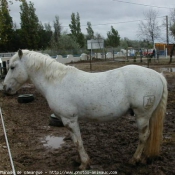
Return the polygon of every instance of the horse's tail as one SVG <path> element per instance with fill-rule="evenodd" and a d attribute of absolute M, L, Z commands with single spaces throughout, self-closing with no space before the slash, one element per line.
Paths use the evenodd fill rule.
<path fill-rule="evenodd" d="M 162 81 L 163 86 L 163 90 L 162 97 L 158 105 L 155 110 L 152 114 L 151 118 L 150 119 L 149 125 L 150 131 L 150 135 L 145 146 L 145 148 L 144 152 L 147 157 L 153 157 L 159 155 L 161 145 L 163 138 L 163 128 L 164 118 L 166 110 L 167 101 L 168 93 L 167 86 L 167 82 L 165 78 L 161 73 L 160 76 L 160 77 Z"/>

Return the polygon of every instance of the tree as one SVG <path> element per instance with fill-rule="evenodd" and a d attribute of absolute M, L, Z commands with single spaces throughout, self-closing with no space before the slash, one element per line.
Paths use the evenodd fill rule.
<path fill-rule="evenodd" d="M 71 31 L 71 35 L 74 40 L 79 44 L 81 48 L 84 47 L 84 36 L 81 31 L 80 22 L 80 17 L 78 11 L 76 16 L 75 13 L 72 13 L 71 18 L 71 24 L 69 24 L 70 29 Z"/>
<path fill-rule="evenodd" d="M 52 31 L 52 27 L 51 27 L 50 23 L 45 23 L 44 26 L 45 30 L 48 31 Z"/>
<path fill-rule="evenodd" d="M 8 6 L 8 2 L 5 0 L 1 0 L 0 3 L 0 50 L 3 51 L 10 51 L 12 50 L 12 46 L 13 30 L 13 23 L 12 18 L 9 13 Z"/>
<path fill-rule="evenodd" d="M 55 51 L 56 51 L 57 55 L 58 53 L 61 54 L 68 54 L 67 50 L 68 51 L 69 49 L 69 55 L 72 51 L 72 54 L 76 54 L 80 48 L 79 44 L 74 40 L 70 34 L 67 34 L 67 32 L 63 32 L 60 37 L 58 43 L 54 42 L 53 41 L 53 37 L 52 35 L 51 49 Z"/>
<path fill-rule="evenodd" d="M 78 28 L 78 26 L 76 18 L 75 13 L 72 13 L 71 18 L 71 24 L 69 24 L 70 30 L 71 30 L 71 34 L 76 37 L 78 36 L 76 35 L 80 32 L 80 28 Z"/>
<path fill-rule="evenodd" d="M 38 48 L 42 49 L 46 49 L 50 44 L 51 37 L 52 35 L 52 31 L 49 31 L 45 29 L 41 22 L 40 21 L 39 28 L 38 32 L 39 38 Z"/>
<path fill-rule="evenodd" d="M 12 41 L 13 45 L 13 51 L 17 51 L 19 48 L 23 48 L 24 44 L 23 43 L 21 35 L 22 36 L 21 32 L 22 33 L 21 29 L 16 29 L 15 31 L 14 29 L 14 33 Z"/>
<path fill-rule="evenodd" d="M 56 50 L 58 50 L 60 48 L 60 44 L 61 30 L 62 29 L 61 25 L 59 21 L 59 17 L 57 16 L 55 16 L 55 20 L 53 22 L 53 27 L 54 29 L 53 34 L 51 38 L 51 47 L 55 49 Z"/>
<path fill-rule="evenodd" d="M 53 34 L 51 25 L 49 24 L 51 23 L 45 23 L 44 26 L 45 34 L 44 35 L 46 43 L 46 46 L 49 47 L 51 43 L 51 39 Z"/>
<path fill-rule="evenodd" d="M 87 22 L 87 29 L 86 27 L 87 33 L 87 40 L 93 39 L 94 37 L 94 31 L 93 30 L 90 22 Z"/>
<path fill-rule="evenodd" d="M 108 32 L 107 35 L 106 45 L 113 47 L 117 47 L 120 43 L 120 37 L 117 30 L 114 29 L 112 25 L 111 27 L 111 31 Z"/>
<path fill-rule="evenodd" d="M 171 34 L 175 40 L 175 9 L 173 9 L 170 14 L 170 23 L 171 25 L 169 29 Z M 170 52 L 170 59 L 169 63 L 170 65 L 172 61 L 172 57 L 175 49 L 175 44 L 173 44 L 173 46 Z"/>
<path fill-rule="evenodd" d="M 60 40 L 60 48 L 64 54 L 65 52 L 66 54 L 66 50 L 73 50 L 73 54 L 76 54 L 80 48 L 79 44 L 69 35 L 65 32 L 61 35 Z"/>
<path fill-rule="evenodd" d="M 160 36 L 160 29 L 157 18 L 158 14 L 158 12 L 152 9 L 149 10 L 149 11 L 144 14 L 145 18 L 146 18 L 145 22 L 141 21 L 139 24 L 138 29 L 138 34 L 137 32 L 138 37 L 139 37 L 144 40 L 146 40 L 153 43 L 154 44 L 156 38 L 157 40 Z"/>
<path fill-rule="evenodd" d="M 39 39 L 40 41 L 39 35 L 39 31 L 40 27 L 38 18 L 36 14 L 35 13 L 36 9 L 34 8 L 34 4 L 31 2 L 30 1 L 28 5 L 26 1 L 27 0 L 23 0 L 21 7 L 20 5 L 21 10 L 20 14 L 21 18 L 21 33 L 24 46 L 23 47 L 30 49 L 39 49 Z"/>
<path fill-rule="evenodd" d="M 53 22 L 54 24 L 53 23 L 54 31 L 54 38 L 55 42 L 59 42 L 58 41 L 61 35 L 61 29 L 62 29 L 61 25 L 59 21 L 59 16 L 55 16 L 55 21 Z"/>
<path fill-rule="evenodd" d="M 98 40 L 99 39 L 104 39 L 104 38 L 100 33 L 96 32 L 94 36 L 94 39 Z"/>
<path fill-rule="evenodd" d="M 171 33 L 171 34 L 174 38 L 175 40 L 175 23 L 173 23 L 170 27 L 169 29 Z"/>
<path fill-rule="evenodd" d="M 173 36 L 173 37 L 175 41 L 175 9 L 174 9 L 170 11 L 170 27 L 169 28 L 171 36 Z"/>
<path fill-rule="evenodd" d="M 9 9 L 9 4 L 12 5 L 13 3 L 13 1 L 17 1 L 21 2 L 26 0 L 6 0 L 7 4 L 7 9 Z M 1 4 L 3 0 L 0 0 L 0 4 Z"/>

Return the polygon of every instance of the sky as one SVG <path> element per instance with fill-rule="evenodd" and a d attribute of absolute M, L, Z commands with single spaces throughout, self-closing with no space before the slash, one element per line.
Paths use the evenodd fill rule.
<path fill-rule="evenodd" d="M 112 25 L 116 30 L 117 30 L 121 38 L 127 37 L 132 40 L 139 40 L 137 35 L 138 31 L 138 27 L 139 21 L 145 21 L 145 13 L 149 11 L 150 8 L 154 10 L 158 11 L 158 18 L 160 26 L 165 20 L 165 16 L 170 14 L 170 12 L 175 6 L 175 1 L 171 0 L 125 0 L 121 1 L 115 0 L 30 0 L 34 5 L 36 9 L 36 14 L 43 25 L 45 23 L 50 23 L 52 26 L 55 16 L 59 16 L 59 19 L 64 31 L 66 30 L 70 32 L 69 24 L 71 23 L 71 14 L 79 12 L 80 17 L 81 29 L 84 34 L 88 34 L 86 30 L 88 20 L 92 24 L 92 28 L 95 33 L 100 33 L 105 39 L 107 36 L 107 32 L 110 31 Z M 13 0 L 14 2 L 10 7 L 10 14 L 12 17 L 14 22 L 20 27 L 20 3 Z M 166 31 L 165 27 L 161 26 L 162 42 L 165 42 Z M 149 7 L 154 6 L 156 7 Z M 29 2 L 29 0 L 26 1 Z"/>

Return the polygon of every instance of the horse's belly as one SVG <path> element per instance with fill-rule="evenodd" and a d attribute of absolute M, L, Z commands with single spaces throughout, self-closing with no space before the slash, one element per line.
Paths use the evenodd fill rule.
<path fill-rule="evenodd" d="M 104 115 L 98 116 L 91 116 L 93 115 L 89 116 L 83 116 L 85 117 L 79 116 L 79 119 L 84 121 L 84 120 L 92 122 L 104 122 L 117 120 L 115 119 L 120 116 L 115 116 L 111 114 L 112 115 L 108 115 L 102 116 Z"/>
<path fill-rule="evenodd" d="M 124 106 L 112 108 L 109 106 L 95 106 L 92 108 L 87 109 L 89 108 L 87 108 L 83 110 L 80 110 L 78 116 L 81 121 L 81 119 L 85 120 L 94 121 L 100 121 L 98 122 L 103 121 L 101 122 L 106 121 L 112 121 L 116 119 L 116 118 L 121 116 L 125 114 L 127 112 L 128 108 L 127 104 L 126 106 L 125 104 Z"/>

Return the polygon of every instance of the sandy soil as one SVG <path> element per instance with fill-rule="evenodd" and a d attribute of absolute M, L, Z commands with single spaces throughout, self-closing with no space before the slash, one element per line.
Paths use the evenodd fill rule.
<path fill-rule="evenodd" d="M 11 96 L 5 96 L 0 90 L 0 105 L 2 109 L 6 128 L 12 154 L 16 170 L 24 174 L 28 171 L 34 172 L 35 171 L 41 171 L 45 174 L 55 174 L 59 171 L 78 171 L 79 161 L 78 153 L 70 138 L 68 131 L 63 127 L 59 127 L 49 126 L 49 118 L 52 113 L 45 99 L 40 95 L 32 84 L 25 84 L 19 91 L 17 95 Z M 146 164 L 138 164 L 135 166 L 129 165 L 129 160 L 134 154 L 138 141 L 138 132 L 134 117 L 128 116 L 123 116 L 116 121 L 111 123 L 94 123 L 80 122 L 81 132 L 85 147 L 91 159 L 91 170 L 112 171 L 116 171 L 112 174 L 127 175 L 175 175 L 175 92 L 175 73 L 171 72 L 165 72 L 168 83 L 168 90 L 169 92 L 168 103 L 164 128 L 164 135 L 162 151 L 159 157 L 153 160 L 149 160 Z M 2 174 L 6 171 L 11 171 L 11 167 L 1 122 L 0 120 L 0 174 Z M 112 62 L 99 62 L 93 63 L 92 71 L 103 71 L 123 66 L 124 63 Z M 19 94 L 23 94 L 26 93 L 32 93 L 35 97 L 34 101 L 26 104 L 18 103 L 17 98 Z M 89 72 L 89 63 L 80 63 L 72 65 Z M 151 67 L 157 70 L 170 66 L 159 64 L 155 64 L 151 66 Z M 55 144 L 53 141 L 57 140 L 56 144 L 60 148 L 54 148 Z M 50 147 L 49 145 L 49 140 L 53 139 Z M 63 172 L 59 172 L 59 174 L 66 174 Z"/>

